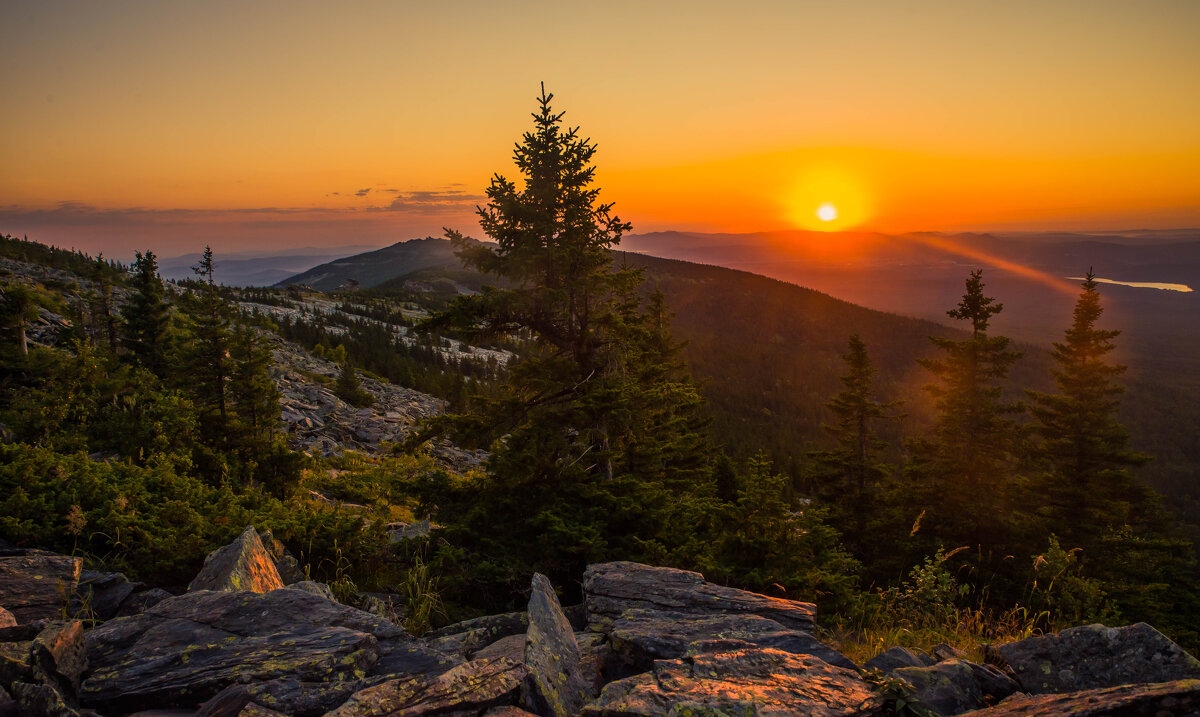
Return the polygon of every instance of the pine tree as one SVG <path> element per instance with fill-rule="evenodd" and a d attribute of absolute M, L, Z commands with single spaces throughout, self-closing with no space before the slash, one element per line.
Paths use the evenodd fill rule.
<path fill-rule="evenodd" d="M 335 394 L 343 400 L 357 407 L 363 407 L 371 405 L 373 401 L 372 396 L 362 389 L 355 370 L 345 358 L 343 352 L 339 375 L 335 385 Z"/>
<path fill-rule="evenodd" d="M 51 298 L 36 288 L 16 282 L 5 283 L 0 293 L 0 313 L 6 324 L 16 332 L 16 344 L 22 357 L 28 355 L 28 343 L 26 331 L 27 324 L 37 318 L 41 307 L 50 307 L 53 303 Z"/>
<path fill-rule="evenodd" d="M 966 280 L 964 294 L 957 307 L 947 312 L 948 317 L 970 322 L 970 336 L 962 340 L 931 336 L 934 345 L 944 353 L 941 358 L 920 360 L 921 365 L 931 371 L 940 382 L 926 387 L 933 397 L 937 414 L 929 489 L 941 498 L 935 514 L 926 519 L 929 524 L 944 526 L 946 538 L 990 550 L 997 539 L 1005 498 L 1010 495 L 1013 480 L 1014 452 L 1020 431 L 1009 416 L 1022 410 L 1021 404 L 1005 402 L 1001 382 L 1021 353 L 1009 350 L 1010 339 L 987 334 L 991 318 L 1004 307 L 983 293 L 982 270 L 974 270 Z"/>
<path fill-rule="evenodd" d="M 1094 546 L 1105 528 L 1135 521 L 1145 510 L 1150 494 L 1126 469 L 1146 463 L 1148 457 L 1128 450 L 1129 434 L 1116 417 L 1124 388 L 1115 381 L 1127 368 L 1106 360 L 1120 331 L 1096 328 L 1102 309 L 1093 272 L 1089 270 L 1074 310 L 1072 326 L 1066 331 L 1064 341 L 1054 343 L 1052 372 L 1058 391 L 1054 394 L 1030 392 L 1038 454 L 1048 467 L 1043 488 L 1050 505 L 1051 526 L 1073 546 Z"/>
<path fill-rule="evenodd" d="M 514 584 L 523 583 L 530 563 L 550 575 L 574 580 L 586 562 L 619 553 L 628 557 L 665 541 L 662 515 L 682 498 L 676 491 L 683 486 L 694 489 L 707 480 L 699 450 L 698 393 L 671 358 L 674 351 L 666 329 L 667 315 L 661 298 L 644 305 L 638 294 L 641 271 L 614 265 L 611 249 L 631 226 L 612 214 L 612 205 L 600 203 L 591 162 L 596 148 L 575 129 L 565 129 L 543 88 L 532 131 L 525 133 L 514 154 L 523 185 L 496 174 L 487 190 L 489 204 L 479 210 L 480 225 L 496 245 L 479 244 L 453 231 L 447 231 L 463 263 L 501 278 L 509 288 L 486 287 L 479 295 L 457 298 L 449 310 L 424 327 L 428 330 L 448 325 L 465 336 L 515 337 L 529 342 L 521 360 L 509 366 L 507 380 L 496 394 L 476 400 L 472 414 L 458 418 L 459 428 L 470 426 L 493 441 L 486 485 L 468 495 L 461 519 L 475 538 L 487 535 L 479 549 L 506 566 Z M 445 497 L 438 502 L 444 511 L 450 504 Z"/>
<path fill-rule="evenodd" d="M 118 352 L 119 340 L 117 321 L 113 305 L 113 295 L 111 279 L 111 266 L 103 260 L 103 255 L 99 254 L 94 265 L 92 277 L 97 287 L 93 299 L 92 319 L 94 324 L 93 329 L 93 336 L 102 336 L 109 350 L 114 354 Z"/>
<path fill-rule="evenodd" d="M 279 392 L 269 373 L 273 358 L 270 350 L 252 329 L 244 325 L 239 325 L 233 330 L 230 343 L 230 374 L 228 383 L 230 404 L 237 416 L 243 444 L 257 446 L 267 442 L 279 417 Z"/>
<path fill-rule="evenodd" d="M 206 442 L 212 446 L 224 446 L 228 441 L 228 382 L 230 374 L 229 353 L 229 310 L 215 283 L 212 249 L 206 245 L 201 262 L 193 268 L 194 273 L 201 279 L 189 307 L 194 326 L 193 339 L 187 353 L 188 362 L 191 372 L 188 383 L 201 416 L 201 430 Z"/>
<path fill-rule="evenodd" d="M 138 252 L 132 268 L 134 293 L 122 311 L 124 326 L 124 345 L 135 362 L 145 367 L 160 377 L 166 376 L 166 336 L 169 314 L 169 308 L 165 299 L 165 290 L 159 277 L 155 254 L 147 249 L 145 254 Z"/>

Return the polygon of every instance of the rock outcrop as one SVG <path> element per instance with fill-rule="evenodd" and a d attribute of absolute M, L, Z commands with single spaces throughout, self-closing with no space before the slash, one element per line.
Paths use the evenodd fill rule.
<path fill-rule="evenodd" d="M 994 667 L 987 665 L 980 665 L 959 659 L 948 659 L 931 666 L 898 668 L 891 673 L 914 686 L 916 699 L 925 706 L 943 715 L 955 715 L 993 705 L 1019 690 L 1017 683 Z"/>
<path fill-rule="evenodd" d="M 1136 684 L 1058 694 L 1028 695 L 1024 694 L 1014 695 L 995 707 L 967 713 L 965 717 L 1060 717 L 1068 714 L 1074 717 L 1180 717 L 1200 715 L 1200 680 L 1190 679 L 1162 683 Z"/>
<path fill-rule="evenodd" d="M 806 632 L 788 629 L 772 620 L 752 614 L 688 615 L 680 612 L 638 609 L 626 611 L 612 623 L 610 638 L 614 649 L 634 669 L 640 671 L 649 670 L 655 660 L 680 658 L 687 653 L 689 645 L 699 640 L 728 639 L 741 640 L 759 647 L 768 647 L 795 654 L 811 654 L 830 664 L 856 670 L 855 664 L 843 655 Z"/>
<path fill-rule="evenodd" d="M 305 682 L 331 682 L 361 679 L 380 663 L 413 671 L 444 670 L 455 663 L 417 642 L 398 627 L 369 614 L 299 590 L 281 589 L 263 594 L 246 591 L 199 591 L 165 600 L 137 616 L 113 620 L 88 633 L 88 659 L 92 666 L 81 691 L 85 704 L 127 710 L 174 706 L 197 706 L 231 684 L 289 678 Z"/>
<path fill-rule="evenodd" d="M 749 614 L 767 618 L 789 629 L 811 632 L 815 617 L 815 605 L 775 598 L 717 585 L 706 581 L 700 573 L 623 561 L 590 565 L 584 575 L 583 584 L 589 622 L 597 627 L 605 628 L 629 609 L 669 611 L 692 616 L 730 615 Z"/>
<path fill-rule="evenodd" d="M 1021 685 L 1022 691 L 1033 694 L 1063 693 L 1141 683 L 1155 683 L 1200 678 L 1200 662 L 1164 635 L 1145 623 L 1116 628 L 1094 625 L 1071 628 L 1055 634 L 1031 638 L 990 648 L 987 653 L 988 661 L 1010 672 Z"/>
<path fill-rule="evenodd" d="M 491 707 L 510 704 L 516 700 L 526 673 L 523 666 L 502 658 L 491 660 L 476 660 L 459 665 L 436 676 L 413 676 L 398 678 L 369 687 L 355 693 L 342 705 L 329 713 L 327 717 L 392 717 L 430 715 L 458 715 L 479 714 Z"/>
<path fill-rule="evenodd" d="M 763 715 L 862 716 L 883 714 L 881 701 L 854 671 L 832 666 L 815 657 L 730 642 L 724 650 L 704 653 L 673 660 L 656 661 L 650 672 L 611 683 L 604 688 L 598 700 L 585 708 L 582 714 L 592 717 L 652 717 L 689 714 L 718 715 Z"/>
<path fill-rule="evenodd" d="M 68 608 L 82 572 L 82 559 L 39 551 L 13 551 L 17 554 L 0 556 L 0 605 L 13 615 L 19 624 L 41 619 L 61 617 Z"/>
<path fill-rule="evenodd" d="M 525 634 L 524 664 L 528 671 L 527 709 L 548 717 L 569 717 L 576 714 L 592 697 L 588 681 L 582 671 L 580 651 L 573 630 L 549 581 L 544 575 L 534 574 L 532 581 L 528 612 L 529 626 Z"/>
<path fill-rule="evenodd" d="M 262 593 L 285 587 L 270 553 L 266 550 L 254 526 L 248 526 L 234 542 L 211 553 L 207 556 L 200 572 L 189 585 L 188 590 L 247 591 Z"/>

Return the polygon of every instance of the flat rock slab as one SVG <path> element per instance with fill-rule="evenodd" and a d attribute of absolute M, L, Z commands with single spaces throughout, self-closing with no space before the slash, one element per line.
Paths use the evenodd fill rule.
<path fill-rule="evenodd" d="M 1063 715 L 1078 717 L 1162 717 L 1200 714 L 1200 680 L 1191 679 L 1149 684 L 1135 684 L 1058 694 L 1028 695 L 1015 695 L 990 708 L 967 713 L 966 717 L 1059 717 Z"/>
<path fill-rule="evenodd" d="M 598 700 L 584 708 L 582 714 L 589 717 L 665 717 L 669 715 L 752 715 L 763 717 L 806 715 L 817 717 L 883 715 L 882 705 L 869 686 L 853 671 L 833 666 L 811 655 L 798 655 L 768 648 L 747 647 L 656 662 L 651 672 L 620 680 L 605 686 Z"/>
<path fill-rule="evenodd" d="M 925 667 L 907 667 L 894 670 L 893 675 L 908 682 L 914 687 L 916 700 L 941 715 L 956 715 L 997 703 L 1018 690 L 1017 683 L 994 667 L 975 664 L 961 659 L 950 659 Z"/>
<path fill-rule="evenodd" d="M 18 623 L 24 623 L 39 619 L 61 618 L 73 595 L 82 571 L 82 559 L 37 551 L 31 551 L 27 554 L 0 557 L 0 605 L 13 615 Z"/>
<path fill-rule="evenodd" d="M 780 599 L 717 585 L 706 581 L 700 573 L 669 568 L 656 567 L 630 562 L 620 561 L 589 565 L 584 575 L 583 584 L 589 624 L 603 628 L 630 609 L 661 610 L 703 615 L 728 614 L 752 614 L 770 619 L 790 629 L 812 632 L 816 609 L 813 604 Z"/>
<path fill-rule="evenodd" d="M 492 707 L 513 704 L 518 697 L 526 672 L 523 666 L 503 658 L 471 661 L 457 666 L 439 675 L 398 678 L 358 691 L 337 709 L 328 713 L 328 717 L 368 717 L 438 715 L 477 715 Z"/>
<path fill-rule="evenodd" d="M 267 550 L 253 526 L 248 526 L 234 542 L 211 553 L 207 556 L 200 572 L 188 587 L 188 591 L 207 590 L 248 591 L 264 593 L 285 587 L 272 556 Z"/>
<path fill-rule="evenodd" d="M 326 682 L 302 682 L 294 678 L 282 678 L 261 683 L 239 684 L 231 685 L 203 704 L 193 717 L 235 717 L 248 705 L 253 704 L 295 717 L 318 717 L 342 705 L 352 694 L 366 687 L 361 680 Z"/>
<path fill-rule="evenodd" d="M 579 648 L 572 628 L 548 579 L 540 573 L 535 573 L 532 580 L 528 612 L 529 626 L 525 634 L 524 664 L 528 671 L 527 709 L 549 717 L 569 717 L 576 714 L 591 697 L 590 682 L 583 673 Z"/>
<path fill-rule="evenodd" d="M 874 669 L 886 672 L 890 672 L 896 669 L 906 667 L 925 667 L 936 664 L 936 660 L 926 654 L 903 647 L 895 646 L 888 649 L 863 663 L 862 668 L 867 669 Z"/>
<path fill-rule="evenodd" d="M 1035 694 L 1062 693 L 1132 684 L 1167 682 L 1176 680 L 1200 678 L 1200 662 L 1164 635 L 1144 622 L 1118 628 L 1093 625 L 1071 628 L 1056 634 L 1031 638 L 990 648 L 987 653 L 989 661 L 1009 670 L 1016 678 L 1024 692 Z"/>
<path fill-rule="evenodd" d="M 81 698 L 85 704 L 127 711 L 160 707 L 197 706 L 232 683 L 261 682 L 287 677 L 306 682 L 327 682 L 360 679 L 377 664 L 385 648 L 405 655 L 397 664 L 426 666 L 438 656 L 408 655 L 407 647 L 419 652 L 433 652 L 391 623 L 364 612 L 303 591 L 282 588 L 269 593 L 200 591 L 164 600 L 137 616 L 114 619 L 87 633 L 87 655 L 92 670 L 84 681 Z"/>
<path fill-rule="evenodd" d="M 851 660 L 806 632 L 788 629 L 775 621 L 752 614 L 724 614 L 700 616 L 671 611 L 629 610 L 612 623 L 610 638 L 613 648 L 635 671 L 649 670 L 655 660 L 683 658 L 692 642 L 713 640 L 739 640 L 761 647 L 768 647 L 795 654 L 811 654 L 830 664 L 851 669 L 857 669 Z"/>

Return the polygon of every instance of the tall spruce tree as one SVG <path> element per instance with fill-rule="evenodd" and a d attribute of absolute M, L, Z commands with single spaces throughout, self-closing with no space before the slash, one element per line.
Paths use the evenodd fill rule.
<path fill-rule="evenodd" d="M 529 340 L 523 358 L 509 367 L 506 383 L 495 396 L 475 401 L 473 414 L 458 425 L 472 424 L 494 439 L 486 483 L 461 496 L 462 505 L 448 495 L 436 500 L 444 513 L 457 512 L 465 541 L 475 540 L 481 561 L 505 576 L 519 595 L 530 567 L 572 581 L 587 562 L 614 555 L 632 557 L 650 550 L 666 551 L 662 513 L 680 502 L 679 487 L 696 488 L 707 476 L 696 458 L 700 423 L 696 388 L 677 369 L 665 325 L 668 318 L 660 298 L 646 309 L 638 294 L 641 271 L 614 265 L 611 249 L 631 226 L 612 214 L 612 205 L 600 203 L 591 161 L 596 147 L 564 124 L 543 88 L 532 131 L 526 132 L 513 153 L 522 185 L 496 174 L 487 190 L 489 203 L 479 210 L 480 225 L 496 245 L 480 244 L 452 230 L 447 233 L 464 263 L 505 280 L 509 288 L 486 288 L 478 296 L 462 297 L 425 328 L 449 326 L 467 335 L 508 335 Z"/>
<path fill-rule="evenodd" d="M 133 361 L 145 367 L 160 377 L 166 376 L 166 335 L 170 309 L 165 299 L 165 291 L 158 273 L 156 258 L 152 251 L 147 250 L 144 255 L 138 251 L 132 269 L 132 284 L 134 291 L 130 299 L 121 311 L 124 324 L 123 344 Z"/>
<path fill-rule="evenodd" d="M 1128 472 L 1128 468 L 1146 463 L 1148 457 L 1128 450 L 1129 435 L 1117 416 L 1123 387 L 1115 381 L 1127 368 L 1108 360 L 1120 331 L 1096 327 L 1103 310 L 1094 275 L 1089 269 L 1074 309 L 1072 326 L 1066 331 L 1064 341 L 1054 343 L 1052 372 L 1058 391 L 1054 394 L 1030 392 L 1038 454 L 1048 469 L 1042 483 L 1042 493 L 1048 501 L 1052 529 L 1074 547 L 1093 548 L 1107 528 L 1134 522 L 1143 517 L 1150 499 L 1147 489 Z"/>
<path fill-rule="evenodd" d="M 990 321 L 1004 306 L 983 294 L 982 270 L 975 270 L 967 278 L 963 297 L 957 307 L 946 312 L 949 317 L 970 323 L 970 337 L 963 339 L 930 337 L 943 356 L 919 361 L 939 380 L 925 388 L 933 397 L 937 415 L 933 447 L 925 477 L 929 480 L 928 491 L 937 500 L 925 522 L 944 539 L 958 541 L 990 551 L 997 545 L 1006 499 L 1012 497 L 1014 458 L 1020 431 L 1010 416 L 1023 410 L 1021 404 L 1005 401 L 1001 382 L 1021 353 L 1009 349 L 1010 341 L 1007 337 L 988 335 Z"/>
<path fill-rule="evenodd" d="M 188 383 L 200 413 L 202 434 L 207 444 L 214 447 L 227 445 L 228 439 L 228 383 L 230 375 L 229 346 L 229 310 L 215 282 L 212 247 L 206 246 L 200 262 L 192 270 L 201 279 L 189 305 L 192 320 L 194 325 L 192 342 L 187 352 L 191 374 Z"/>

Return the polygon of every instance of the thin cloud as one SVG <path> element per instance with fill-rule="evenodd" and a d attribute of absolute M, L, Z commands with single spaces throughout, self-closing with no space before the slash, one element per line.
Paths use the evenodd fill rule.
<path fill-rule="evenodd" d="M 485 195 L 469 194 L 459 189 L 449 189 L 445 190 L 433 190 L 398 192 L 394 200 L 383 210 L 387 211 L 420 214 L 453 214 L 473 210 L 476 205 L 486 200 Z"/>
<path fill-rule="evenodd" d="M 371 190 L 371 188 L 367 188 L 361 189 L 355 192 L 355 196 L 360 197 L 365 197 Z"/>

